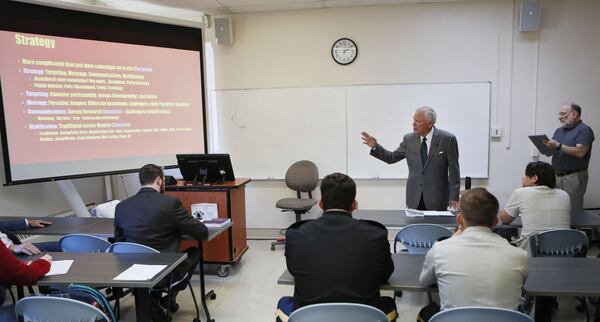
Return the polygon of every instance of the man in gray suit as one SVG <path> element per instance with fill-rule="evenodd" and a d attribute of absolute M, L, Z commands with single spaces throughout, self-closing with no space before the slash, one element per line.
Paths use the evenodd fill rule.
<path fill-rule="evenodd" d="M 414 115 L 413 124 L 413 132 L 405 135 L 399 147 L 393 152 L 386 149 L 377 143 L 377 139 L 365 132 L 361 132 L 363 142 L 371 148 L 371 155 L 387 163 L 391 164 L 402 160 L 406 158 L 409 170 L 409 174 L 406 191 L 406 204 L 408 208 L 423 210 L 446 210 L 449 205 L 458 210 L 460 182 L 460 174 L 458 158 L 458 147 L 456 137 L 450 133 L 434 127 L 436 120 L 436 112 L 430 107 L 425 106 L 417 109 Z"/>

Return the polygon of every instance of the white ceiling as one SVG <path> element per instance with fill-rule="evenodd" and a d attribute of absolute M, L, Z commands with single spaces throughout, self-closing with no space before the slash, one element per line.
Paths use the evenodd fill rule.
<path fill-rule="evenodd" d="M 328 8 L 360 6 L 387 5 L 397 4 L 416 3 L 444 2 L 465 1 L 464 0 L 62 0 L 62 2 L 71 2 L 81 4 L 112 8 L 165 17 L 182 19 L 195 21 L 199 21 L 203 14 L 214 15 L 226 15 L 244 13 L 251 13 L 273 11 Z"/>

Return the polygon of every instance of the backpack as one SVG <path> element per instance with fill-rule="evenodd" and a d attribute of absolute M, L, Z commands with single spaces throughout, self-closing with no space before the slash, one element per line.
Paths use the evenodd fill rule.
<path fill-rule="evenodd" d="M 109 318 L 109 322 L 117 322 L 116 316 L 110 304 L 104 294 L 94 288 L 83 285 L 73 284 L 66 287 L 51 287 L 48 296 L 68 298 L 83 302 L 91 305 L 99 309 Z"/>

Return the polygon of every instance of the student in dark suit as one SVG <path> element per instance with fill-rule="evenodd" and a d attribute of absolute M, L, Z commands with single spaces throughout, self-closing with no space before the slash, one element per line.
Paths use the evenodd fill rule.
<path fill-rule="evenodd" d="M 119 203 L 116 208 L 115 217 L 115 242 L 132 242 L 142 244 L 156 249 L 161 252 L 177 252 L 183 232 L 197 240 L 205 240 L 208 236 L 208 230 L 206 226 L 192 217 L 182 205 L 180 200 L 172 196 L 164 195 L 164 174 L 162 168 L 153 164 L 149 164 L 142 167 L 139 173 L 140 182 L 142 186 L 137 194 Z M 182 277 L 188 270 L 193 262 L 198 259 L 200 255 L 197 247 L 185 250 L 189 257 L 175 270 Z M 160 321 L 167 317 L 158 304 L 158 298 L 153 298 L 153 320 Z M 176 311 L 178 307 L 175 302 L 173 295 L 170 307 L 171 311 Z M 167 285 L 169 281 L 166 279 L 158 283 Z M 163 300 L 163 306 L 167 306 L 166 301 Z"/>
<path fill-rule="evenodd" d="M 394 300 L 389 297 L 380 297 L 379 286 L 386 283 L 394 268 L 390 252 L 387 229 L 377 222 L 353 219 L 351 212 L 357 208 L 356 195 L 356 183 L 345 174 L 335 173 L 327 176 L 322 180 L 320 206 L 324 211 L 322 216 L 316 220 L 304 221 L 292 225 L 287 229 L 285 253 L 288 271 L 295 277 L 294 297 L 285 297 L 280 300 L 277 313 L 281 317 L 290 314 L 292 310 L 311 304 L 331 302 L 341 302 L 362 303 L 378 308 L 388 315 L 389 320 L 396 320 L 397 314 Z"/>

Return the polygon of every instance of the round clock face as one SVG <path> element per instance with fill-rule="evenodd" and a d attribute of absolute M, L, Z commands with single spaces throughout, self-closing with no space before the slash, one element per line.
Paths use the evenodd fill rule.
<path fill-rule="evenodd" d="M 341 38 L 334 42 L 331 51 L 332 58 L 339 64 L 343 65 L 347 65 L 353 62 L 356 58 L 358 54 L 358 49 L 355 43 L 351 39 L 347 38 Z"/>

